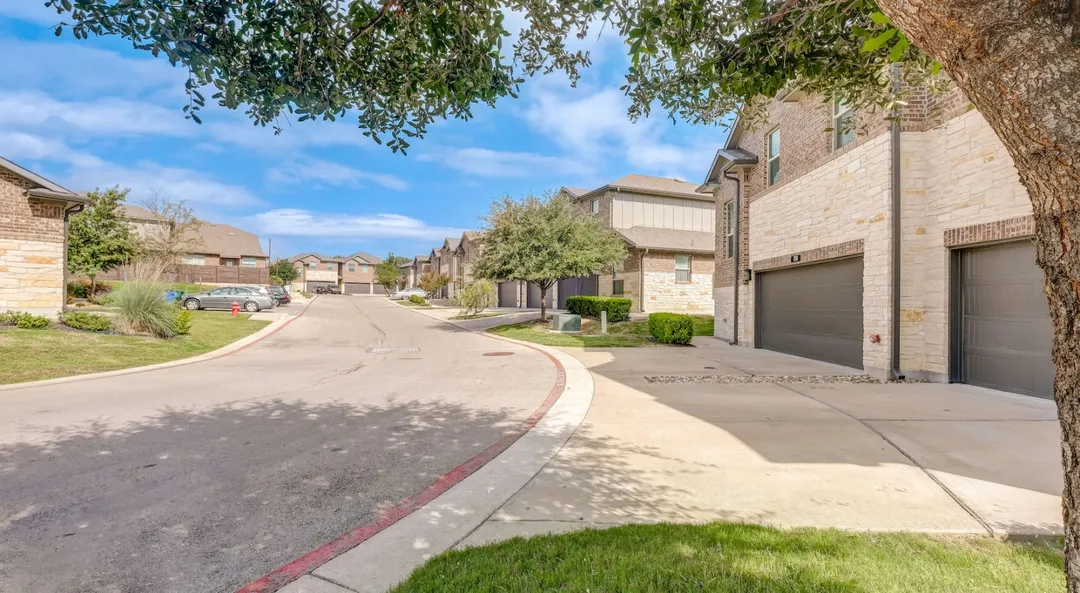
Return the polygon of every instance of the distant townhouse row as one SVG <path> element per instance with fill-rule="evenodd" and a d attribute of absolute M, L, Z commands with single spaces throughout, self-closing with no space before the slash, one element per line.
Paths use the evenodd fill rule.
<path fill-rule="evenodd" d="M 320 288 L 334 287 L 343 294 L 381 294 L 384 290 L 375 281 L 375 266 L 382 262 L 382 258 L 363 252 L 358 252 L 348 256 L 327 256 L 316 253 L 305 253 L 289 258 L 298 274 L 292 285 L 299 290 L 313 292 Z"/>

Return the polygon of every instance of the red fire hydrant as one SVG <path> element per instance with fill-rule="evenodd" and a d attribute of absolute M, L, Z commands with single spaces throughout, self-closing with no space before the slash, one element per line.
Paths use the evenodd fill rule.
<path fill-rule="evenodd" d="M 231 312 L 232 310 L 232 316 L 234 317 L 238 316 L 239 310 L 240 310 L 240 306 L 238 302 L 234 300 L 232 304 Z"/>

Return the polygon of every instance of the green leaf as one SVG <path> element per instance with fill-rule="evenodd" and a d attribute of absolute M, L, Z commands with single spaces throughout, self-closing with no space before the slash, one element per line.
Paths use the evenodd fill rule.
<path fill-rule="evenodd" d="M 893 62 L 899 62 L 903 57 L 905 52 L 910 44 L 906 36 L 900 35 L 900 36 L 896 44 L 895 43 L 890 52 L 890 60 Z"/>
<path fill-rule="evenodd" d="M 896 35 L 897 31 L 896 29 L 890 29 L 882 33 L 865 41 L 861 48 L 861 52 L 866 53 L 872 52 L 877 50 L 884 46 L 886 43 Z"/>
<path fill-rule="evenodd" d="M 936 61 L 932 64 L 931 69 L 931 75 L 935 75 L 939 74 L 942 68 L 942 66 L 940 62 Z"/>
<path fill-rule="evenodd" d="M 870 16 L 875 23 L 879 25 L 891 25 L 891 20 L 884 14 L 880 12 L 873 12 Z"/>

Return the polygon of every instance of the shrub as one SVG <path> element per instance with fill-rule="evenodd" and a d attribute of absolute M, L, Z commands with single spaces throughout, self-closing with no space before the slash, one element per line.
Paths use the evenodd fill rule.
<path fill-rule="evenodd" d="M 427 300 L 422 297 L 416 294 L 414 294 L 409 297 L 409 301 L 414 304 L 423 306 L 427 304 Z"/>
<path fill-rule="evenodd" d="M 44 329 L 49 327 L 50 323 L 49 319 L 47 317 L 40 315 L 35 315 L 28 313 L 21 313 L 18 318 L 15 324 L 18 329 Z"/>
<path fill-rule="evenodd" d="M 671 313 L 651 313 L 648 319 L 648 330 L 660 343 L 669 344 L 689 344 L 693 338 L 694 332 L 693 320 L 691 316 Z"/>
<path fill-rule="evenodd" d="M 280 277 L 271 275 L 269 279 L 270 285 L 277 286 L 282 286 L 285 284 Z"/>
<path fill-rule="evenodd" d="M 99 332 L 108 331 L 111 327 L 112 323 L 110 318 L 103 315 L 76 311 L 66 312 L 61 314 L 60 319 L 63 324 L 72 328 L 81 330 Z"/>
<path fill-rule="evenodd" d="M 602 311 L 607 311 L 608 321 L 613 323 L 623 321 L 629 318 L 629 314 L 632 304 L 631 299 L 621 298 L 586 296 L 573 296 L 566 299 L 566 305 L 569 312 L 586 317 L 600 317 Z"/>
<path fill-rule="evenodd" d="M 98 293 L 94 299 L 94 303 L 103 306 L 111 306 L 115 304 L 116 300 L 114 294 L 110 292 L 104 293 Z"/>
<path fill-rule="evenodd" d="M 83 280 L 68 282 L 67 289 L 68 295 L 75 298 L 80 298 L 84 299 L 89 297 L 90 287 L 89 281 Z"/>
<path fill-rule="evenodd" d="M 185 335 L 189 334 L 193 321 L 193 311 L 182 309 L 177 313 L 176 324 L 176 330 L 178 335 Z"/>
<path fill-rule="evenodd" d="M 456 297 L 456 301 L 461 309 L 461 315 L 475 315 L 481 313 L 487 308 L 495 305 L 497 300 L 495 288 L 491 282 L 487 280 L 481 279 L 473 282 L 465 286 Z"/>
<path fill-rule="evenodd" d="M 151 281 L 137 280 L 126 282 L 114 292 L 114 303 L 118 308 L 118 326 L 127 332 L 148 334 L 160 338 L 168 338 L 177 335 L 177 309 L 165 301 L 164 296 L 165 285 Z"/>

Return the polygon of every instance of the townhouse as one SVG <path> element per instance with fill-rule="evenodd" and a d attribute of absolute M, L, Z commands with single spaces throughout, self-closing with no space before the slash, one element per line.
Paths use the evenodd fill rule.
<path fill-rule="evenodd" d="M 319 288 L 333 287 L 345 294 L 382 294 L 383 288 L 375 282 L 375 266 L 382 262 L 382 258 L 363 252 L 358 252 L 348 256 L 326 256 L 315 253 L 305 253 L 288 258 L 297 270 L 297 277 L 292 284 L 299 290 L 312 292 Z"/>
<path fill-rule="evenodd" d="M 1050 318 L 1031 239 L 1034 231 L 1030 203 L 1009 155 L 990 127 L 957 90 L 939 97 L 915 88 L 897 120 L 889 121 L 882 113 L 858 112 L 839 101 L 825 101 L 794 90 L 769 103 L 765 122 L 752 128 L 739 119 L 716 157 L 699 191 L 715 196 L 717 232 L 714 300 L 717 336 L 747 347 L 766 348 L 863 369 L 879 377 L 897 376 L 934 381 L 956 381 L 1049 398 L 1053 379 Z"/>

